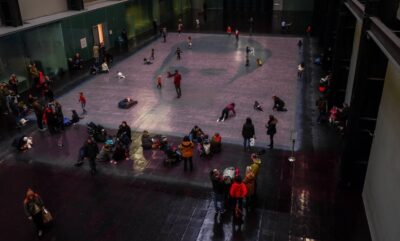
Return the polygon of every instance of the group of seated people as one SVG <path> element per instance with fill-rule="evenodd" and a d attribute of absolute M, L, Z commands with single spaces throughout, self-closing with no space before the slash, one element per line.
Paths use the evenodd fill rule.
<path fill-rule="evenodd" d="M 212 154 L 213 153 L 219 153 L 221 150 L 222 142 L 222 138 L 219 133 L 215 133 L 210 139 L 208 135 L 204 133 L 202 129 L 196 125 L 192 128 L 192 129 L 189 134 L 189 140 L 197 143 L 197 149 L 200 154 L 200 156 L 208 156 Z"/>
<path fill-rule="evenodd" d="M 115 137 L 110 135 L 106 138 L 106 140 L 101 148 L 97 158 L 98 161 L 108 161 L 112 164 L 116 164 L 124 159 L 129 160 L 129 150 L 131 142 L 131 129 L 124 120 L 119 128 L 117 133 Z"/>

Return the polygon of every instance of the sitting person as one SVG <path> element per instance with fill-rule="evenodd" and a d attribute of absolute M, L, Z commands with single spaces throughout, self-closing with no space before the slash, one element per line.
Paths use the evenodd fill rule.
<path fill-rule="evenodd" d="M 33 140 L 32 137 L 29 137 L 25 135 L 15 139 L 13 143 L 13 144 L 17 149 L 19 151 L 25 151 L 31 149 L 33 144 Z"/>
<path fill-rule="evenodd" d="M 255 101 L 254 106 L 253 105 L 254 110 L 260 111 L 264 111 L 263 110 L 261 106 L 258 101 Z"/>
<path fill-rule="evenodd" d="M 78 122 L 79 122 L 80 118 L 81 119 L 77 113 L 76 110 L 72 110 L 72 114 L 71 119 L 72 124 L 74 124 Z"/>
<path fill-rule="evenodd" d="M 145 59 L 144 57 L 143 62 L 145 65 L 149 65 L 153 63 L 152 62 L 146 58 Z"/>
<path fill-rule="evenodd" d="M 143 133 L 141 138 L 142 142 L 142 146 L 144 150 L 152 149 L 153 143 L 152 139 L 149 134 L 148 131 L 145 130 Z"/>
<path fill-rule="evenodd" d="M 100 151 L 100 152 L 97 157 L 98 160 L 101 161 L 107 161 L 111 160 L 112 155 L 113 151 L 114 141 L 112 136 L 108 136 L 107 139 L 104 144 Z"/>
<path fill-rule="evenodd" d="M 211 139 L 211 152 L 215 153 L 219 153 L 221 151 L 222 143 L 222 138 L 219 133 L 215 133 Z"/>
<path fill-rule="evenodd" d="M 287 111 L 286 107 L 285 109 L 285 104 L 283 100 L 276 96 L 274 96 L 272 97 L 274 101 L 273 110 L 276 111 Z"/>
<path fill-rule="evenodd" d="M 108 65 L 106 61 L 104 61 L 101 66 L 101 73 L 109 73 L 109 69 Z"/>
<path fill-rule="evenodd" d="M 126 157 L 126 153 L 124 148 L 121 144 L 117 143 L 114 151 L 112 156 L 112 160 L 110 160 L 111 165 L 112 164 L 116 164 L 121 161 L 123 161 Z"/>
<path fill-rule="evenodd" d="M 76 53 L 72 60 L 72 69 L 83 69 L 83 62 L 81 58 L 79 53 Z"/>
<path fill-rule="evenodd" d="M 258 67 L 261 67 L 263 64 L 262 60 L 258 58 L 257 57 L 256 63 Z"/>
<path fill-rule="evenodd" d="M 196 124 L 192 129 L 189 135 L 190 141 L 200 142 L 202 141 L 202 137 L 204 134 L 204 133 L 201 128 L 199 128 Z"/>

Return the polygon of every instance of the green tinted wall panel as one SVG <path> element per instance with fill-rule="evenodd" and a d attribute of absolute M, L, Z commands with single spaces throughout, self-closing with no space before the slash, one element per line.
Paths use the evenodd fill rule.
<path fill-rule="evenodd" d="M 86 60 L 87 59 L 91 58 L 92 54 L 88 44 L 93 42 L 93 37 L 91 33 L 91 28 L 87 26 L 84 15 L 78 15 L 73 17 L 69 18 L 63 20 L 61 25 L 62 25 L 64 39 L 66 56 L 68 58 L 72 58 L 76 53 L 80 53 L 82 58 Z M 84 48 L 81 48 L 80 40 L 85 37 L 87 42 L 88 47 Z"/>
<path fill-rule="evenodd" d="M 27 73 L 26 68 L 29 62 L 26 58 L 24 51 L 24 45 L 20 33 L 15 34 L 3 37 L 0 40 L 0 81 L 8 80 L 9 76 L 13 73 L 19 76 L 27 77 Z"/>
<path fill-rule="evenodd" d="M 23 32 L 22 36 L 25 46 L 25 53 L 30 60 L 40 63 L 39 66 L 41 67 L 45 74 L 57 74 L 60 69 L 67 70 L 67 60 L 65 57 L 65 53 L 64 42 L 61 25 L 60 23 L 56 23 L 37 28 L 24 32 Z"/>

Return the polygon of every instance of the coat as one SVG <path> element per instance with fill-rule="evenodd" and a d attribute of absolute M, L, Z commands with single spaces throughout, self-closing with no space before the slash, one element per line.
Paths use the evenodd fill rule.
<path fill-rule="evenodd" d="M 255 191 L 255 183 L 256 177 L 254 173 L 251 170 L 247 172 L 245 177 L 243 181 L 245 183 L 247 190 L 247 195 L 249 196 L 253 196 Z"/>
<path fill-rule="evenodd" d="M 92 159 L 94 160 L 99 152 L 99 150 L 97 144 L 93 142 L 93 143 L 90 144 L 88 143 L 85 144 L 85 157 L 89 158 L 87 159 Z"/>
<path fill-rule="evenodd" d="M 244 183 L 240 183 L 234 182 L 231 187 L 230 190 L 230 196 L 233 198 L 245 198 L 247 195 L 247 188 L 245 184 Z"/>
<path fill-rule="evenodd" d="M 245 123 L 243 126 L 242 130 L 242 134 L 243 138 L 247 138 L 245 139 L 252 138 L 255 134 L 254 126 L 253 124 L 249 124 Z"/>
<path fill-rule="evenodd" d="M 250 165 L 251 170 L 255 176 L 256 177 L 258 176 L 261 163 L 261 160 L 260 159 L 256 159 L 256 160 L 252 162 L 254 163 Z"/>
<path fill-rule="evenodd" d="M 24 206 L 25 212 L 29 217 L 34 215 L 38 213 L 43 210 L 44 205 L 42 200 L 38 194 L 33 194 L 32 193 L 33 197 L 32 199 L 26 198 L 24 201 Z"/>
<path fill-rule="evenodd" d="M 191 157 L 193 156 L 193 152 L 194 144 L 190 141 L 183 141 L 179 146 L 180 149 L 182 154 L 182 157 L 187 158 Z"/>

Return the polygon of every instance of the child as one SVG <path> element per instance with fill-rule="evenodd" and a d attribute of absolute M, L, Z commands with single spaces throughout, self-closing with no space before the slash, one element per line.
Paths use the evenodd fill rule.
<path fill-rule="evenodd" d="M 87 113 L 86 108 L 85 110 L 86 103 L 86 99 L 84 95 L 83 96 L 83 92 L 80 92 L 79 101 L 81 104 L 82 109 L 83 113 Z"/>
<path fill-rule="evenodd" d="M 157 82 L 157 88 L 161 89 L 162 87 L 162 77 L 163 76 L 159 75 L 156 80 Z"/>
<path fill-rule="evenodd" d="M 188 38 L 188 48 L 191 49 L 192 47 L 192 39 L 190 35 Z"/>

